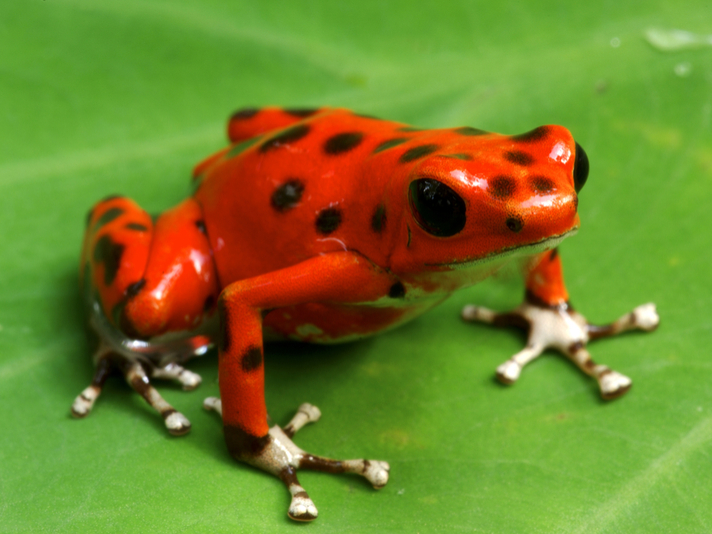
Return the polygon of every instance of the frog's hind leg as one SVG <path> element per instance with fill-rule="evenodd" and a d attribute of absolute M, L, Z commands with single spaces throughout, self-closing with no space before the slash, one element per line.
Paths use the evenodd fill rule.
<path fill-rule="evenodd" d="M 217 282 L 201 211 L 197 203 L 189 199 L 154 220 L 134 202 L 123 197 L 110 197 L 98 203 L 90 212 L 85 236 L 81 274 L 84 282 L 84 296 L 90 329 L 98 339 L 98 348 L 94 355 L 96 370 L 91 384 L 76 399 L 72 407 L 72 414 L 80 418 L 89 414 L 110 371 L 121 371 L 129 385 L 163 416 L 166 427 L 173 435 L 182 435 L 190 429 L 189 421 L 165 401 L 150 382 L 152 378 L 170 379 L 180 383 L 184 390 L 194 390 L 200 383 L 200 376 L 183 368 L 181 364 L 191 358 L 205 353 L 213 343 L 209 337 L 200 333 L 209 330 L 209 319 L 214 316 L 214 304 L 217 298 Z"/>
<path fill-rule="evenodd" d="M 210 339 L 204 336 L 200 336 L 163 343 L 154 343 L 131 339 L 108 323 L 97 301 L 92 308 L 89 325 L 99 338 L 99 346 L 94 355 L 96 367 L 92 382 L 75 400 L 72 406 L 72 415 L 79 418 L 86 417 L 91 411 L 104 383 L 112 371 L 119 371 L 124 377 L 129 386 L 142 396 L 150 406 L 160 414 L 168 431 L 172 434 L 178 436 L 186 434 L 191 428 L 189 420 L 169 404 L 152 385 L 151 379 L 156 378 L 173 380 L 182 385 L 184 390 L 193 390 L 202 382 L 199 375 L 183 368 L 177 361 L 184 361 L 194 356 L 204 354 L 210 346 Z"/>

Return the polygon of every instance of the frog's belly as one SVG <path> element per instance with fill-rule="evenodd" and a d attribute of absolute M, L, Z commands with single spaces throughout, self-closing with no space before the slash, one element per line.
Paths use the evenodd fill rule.
<path fill-rule="evenodd" d="M 344 305 L 309 303 L 273 310 L 264 319 L 265 340 L 285 338 L 317 343 L 334 343 L 350 341 L 374 334 L 395 327 L 416 317 L 426 311 L 438 302 L 430 302 L 400 307 L 388 307 L 361 305 Z"/>

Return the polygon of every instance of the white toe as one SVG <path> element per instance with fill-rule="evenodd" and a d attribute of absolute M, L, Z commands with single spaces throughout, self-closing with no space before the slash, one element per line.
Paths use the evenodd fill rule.
<path fill-rule="evenodd" d="M 186 433 L 190 430 L 191 426 L 190 422 L 184 415 L 179 412 L 175 412 L 168 415 L 165 419 L 165 425 L 169 432 L 174 435 L 182 435 Z"/>
<path fill-rule="evenodd" d="M 600 378 L 600 384 L 601 394 L 604 399 L 613 399 L 623 394 L 631 387 L 632 383 L 630 378 L 615 371 L 611 371 Z"/>
<path fill-rule="evenodd" d="M 521 372 L 521 368 L 519 364 L 513 361 L 509 360 L 497 368 L 497 378 L 502 382 L 506 384 L 511 384 L 515 382 L 519 377 Z"/>
<path fill-rule="evenodd" d="M 654 330 L 659 325 L 659 317 L 657 313 L 655 305 L 652 303 L 648 303 L 636 307 L 633 311 L 636 323 L 641 329 L 648 331 Z"/>
<path fill-rule="evenodd" d="M 373 460 L 369 460 L 363 476 L 372 484 L 375 489 L 380 489 L 388 483 L 390 467 L 388 463 L 384 461 Z"/>

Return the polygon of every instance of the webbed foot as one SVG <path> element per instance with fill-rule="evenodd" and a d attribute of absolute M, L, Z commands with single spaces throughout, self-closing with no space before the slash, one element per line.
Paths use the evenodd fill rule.
<path fill-rule="evenodd" d="M 310 422 L 316 422 L 321 416 L 319 409 L 307 403 L 301 405 L 293 418 L 283 429 L 276 425 L 270 428 L 268 434 L 260 438 L 248 435 L 237 428 L 225 426 L 226 440 L 232 456 L 281 478 L 292 496 L 287 516 L 296 521 L 311 521 L 317 518 L 318 510 L 306 491 L 299 483 L 296 473 L 297 469 L 308 469 L 332 473 L 353 473 L 361 475 L 369 481 L 375 489 L 381 489 L 388 481 L 390 468 L 388 462 L 362 459 L 350 460 L 334 460 L 312 455 L 299 448 L 291 439 L 297 431 Z M 222 405 L 220 399 L 213 397 L 204 400 L 204 408 L 215 411 L 222 416 Z"/>
<path fill-rule="evenodd" d="M 587 342 L 632 330 L 652 331 L 659 325 L 659 318 L 653 303 L 641 305 L 612 323 L 600 326 L 588 323 L 585 317 L 566 304 L 558 306 L 546 306 L 530 302 L 525 302 L 514 310 L 504 313 L 498 313 L 483 307 L 471 305 L 465 306 L 462 311 L 462 316 L 466 321 L 486 323 L 501 327 L 508 326 L 517 326 L 528 330 L 527 346 L 497 368 L 497 377 L 503 384 L 512 384 L 519 378 L 522 368 L 548 348 L 553 348 L 568 357 L 584 372 L 597 380 L 602 398 L 606 400 L 616 399 L 626 393 L 632 385 L 630 378 L 607 367 L 593 362 L 586 347 Z"/>

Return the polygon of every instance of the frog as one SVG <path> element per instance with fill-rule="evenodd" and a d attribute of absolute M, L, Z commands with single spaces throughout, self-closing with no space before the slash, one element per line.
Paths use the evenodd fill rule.
<path fill-rule="evenodd" d="M 88 213 L 79 271 L 89 328 L 96 341 L 93 379 L 71 406 L 74 417 L 89 415 L 109 375 L 116 372 L 161 415 L 169 433 L 182 436 L 192 428 L 187 418 L 166 401 L 152 384 L 157 379 L 172 379 L 188 391 L 197 388 L 202 378 L 185 367 L 186 362 L 217 347 L 219 396 L 206 399 L 203 406 L 220 414 L 227 448 L 233 458 L 279 477 L 292 495 L 287 516 L 300 522 L 316 519 L 319 510 L 297 479 L 298 469 L 361 474 L 378 490 L 389 482 L 390 464 L 377 460 L 332 460 L 302 450 L 292 441 L 297 430 L 321 417 L 318 407 L 304 403 L 286 426 L 269 425 L 264 393 L 264 342 L 283 339 L 319 343 L 341 343 L 383 332 L 415 319 L 459 290 L 473 286 L 511 265 L 521 271 L 525 282 L 524 302 L 513 310 L 499 312 L 472 304 L 462 310 L 463 320 L 525 330 L 527 345 L 497 368 L 496 377 L 505 384 L 516 383 L 524 366 L 548 349 L 560 352 L 595 381 L 604 400 L 619 398 L 631 388 L 631 378 L 591 359 L 588 342 L 632 330 L 653 331 L 660 322 L 654 303 L 642 304 L 609 324 L 593 325 L 570 305 L 558 245 L 579 229 L 578 199 L 590 173 L 588 155 L 565 127 L 547 124 L 518 135 L 496 134 L 468 126 L 425 130 L 339 108 L 262 108 L 244 108 L 230 115 L 227 127 L 228 145 L 194 167 L 191 196 L 155 217 L 127 197 L 115 195 L 102 199 Z"/>

